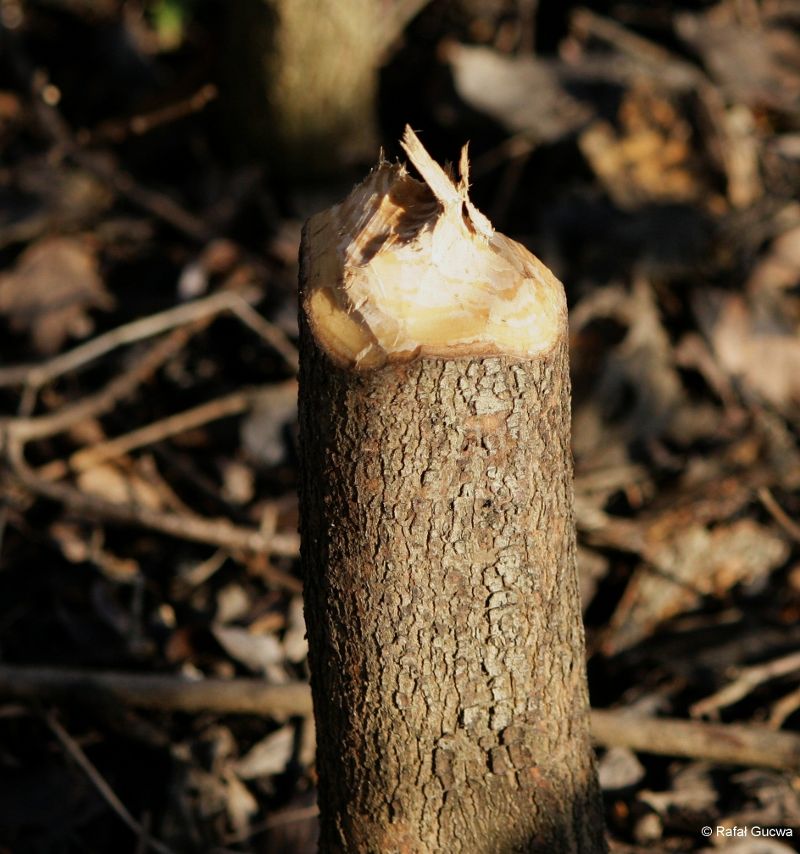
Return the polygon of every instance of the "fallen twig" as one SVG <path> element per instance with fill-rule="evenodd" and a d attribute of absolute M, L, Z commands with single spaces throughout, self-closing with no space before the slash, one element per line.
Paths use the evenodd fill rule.
<path fill-rule="evenodd" d="M 704 715 L 732 705 L 751 693 L 758 686 L 768 681 L 800 671 L 800 652 L 795 652 L 771 661 L 738 670 L 736 679 L 718 691 L 691 706 L 690 713 L 694 716 Z"/>
<path fill-rule="evenodd" d="M 241 678 L 228 680 L 215 678 L 193 680 L 171 675 L 148 675 L 103 671 L 71 670 L 0 665 L 0 696 L 26 701 L 47 699 L 71 702 L 112 703 L 165 711 L 195 713 L 204 711 L 225 714 L 245 714 L 266 715 L 279 719 L 310 715 L 312 711 L 310 688 L 306 683 L 297 682 L 281 685 L 271 685 L 262 680 Z"/>
<path fill-rule="evenodd" d="M 267 534 L 257 530 L 237 526 L 225 519 L 214 519 L 149 509 L 141 506 L 123 504 L 103 499 L 67 485 L 49 481 L 36 475 L 19 456 L 19 446 L 10 446 L 11 460 L 15 476 L 32 492 L 63 504 L 74 512 L 83 513 L 113 522 L 144 527 L 178 538 L 220 547 L 233 551 L 257 552 L 281 556 L 296 557 L 299 553 L 299 536 L 294 533 L 279 533 Z M 300 583 L 291 576 L 285 576 L 287 589 L 296 590 Z M 271 577 L 274 582 L 285 575 L 273 569 Z"/>
<path fill-rule="evenodd" d="M 173 854 L 172 849 L 152 837 L 149 833 L 131 814 L 104 778 L 91 762 L 79 745 L 60 724 L 52 714 L 48 714 L 45 719 L 49 727 L 64 748 L 86 774 L 108 805 L 147 847 L 162 854 Z"/>
<path fill-rule="evenodd" d="M 0 437 L 4 436 L 8 445 L 17 444 L 22 447 L 29 442 L 58 434 L 83 421 L 106 414 L 121 400 L 128 396 L 175 354 L 182 349 L 193 332 L 198 331 L 197 327 L 177 329 L 158 342 L 141 358 L 107 384 L 104 388 L 54 412 L 34 417 L 19 417 L 0 420 Z"/>
<path fill-rule="evenodd" d="M 298 351 L 281 329 L 268 321 L 244 300 L 240 300 L 231 306 L 231 310 L 241 322 L 261 337 L 269 344 L 282 356 L 289 367 L 296 373 L 299 367 L 299 358 Z"/>
<path fill-rule="evenodd" d="M 129 135 L 139 136 L 147 133 L 154 129 L 186 117 L 201 111 L 218 96 L 218 88 L 213 84 L 205 84 L 190 95 L 152 111 L 139 114 L 129 118 L 106 121 L 92 131 L 87 130 L 79 131 L 76 136 L 77 142 L 82 145 L 92 145 L 102 141 L 121 142 Z"/>
<path fill-rule="evenodd" d="M 675 86 L 681 88 L 693 88 L 706 82 L 707 78 L 701 69 L 676 55 L 660 45 L 628 29 L 613 19 L 600 15 L 585 8 L 580 8 L 572 14 L 572 24 L 577 31 L 585 33 L 614 47 L 623 54 L 654 71 L 660 79 L 667 79 Z"/>
<path fill-rule="evenodd" d="M 790 518 L 774 497 L 768 487 L 764 486 L 759 489 L 757 493 L 760 501 L 774 519 L 789 536 L 797 542 L 800 542 L 800 524 Z"/>
<path fill-rule="evenodd" d="M 159 511 L 136 505 L 116 503 L 84 492 L 72 486 L 55 483 L 33 471 L 25 461 L 24 448 L 28 442 L 57 434 L 83 420 L 105 414 L 120 400 L 128 395 L 173 354 L 185 345 L 186 340 L 198 327 L 211 320 L 206 316 L 186 328 L 179 328 L 153 346 L 146 356 L 102 389 L 57 412 L 33 418 L 10 418 L 0 422 L 0 444 L 16 478 L 32 492 L 63 504 L 73 511 L 95 516 L 113 522 L 142 526 L 176 537 L 225 548 L 232 551 L 244 551 L 294 557 L 299 554 L 299 537 L 293 533 L 270 533 L 236 526 L 224 519 L 210 519 L 193 515 Z M 300 588 L 297 579 L 273 568 L 269 576 L 273 582 L 295 592 Z"/>
<path fill-rule="evenodd" d="M 254 288 L 241 293 L 230 291 L 222 291 L 131 322 L 96 337 L 43 363 L 14 365 L 0 369 L 0 387 L 27 384 L 37 388 L 66 373 L 76 371 L 117 348 L 156 336 L 175 328 L 216 315 L 224 311 L 231 311 L 258 298 L 258 293 Z"/>
<path fill-rule="evenodd" d="M 800 736 L 787 732 L 776 732 L 764 727 L 749 725 L 717 724 L 666 718 L 645 717 L 618 710 L 592 710 L 592 734 L 595 742 L 603 746 L 627 747 L 633 750 L 651 754 L 691 758 L 727 764 L 772 768 L 797 772 L 800 768 Z"/>
<path fill-rule="evenodd" d="M 152 423 L 119 437 L 78 450 L 67 461 L 56 460 L 40 468 L 37 472 L 38 477 L 50 480 L 58 479 L 70 472 L 80 472 L 104 462 L 124 455 L 136 449 L 158 442 L 217 420 L 239 414 L 251 408 L 263 392 L 262 388 L 251 388 L 232 393 Z"/>
<path fill-rule="evenodd" d="M 306 683 L 295 682 L 284 685 L 269 685 L 261 680 L 249 678 L 188 680 L 179 676 L 130 674 L 104 671 L 89 671 L 0 665 L 0 697 L 21 701 L 49 699 L 71 702 L 109 702 L 165 711 L 194 713 L 204 711 L 226 714 L 267 715 L 278 719 L 310 715 L 312 711 L 310 688 Z M 619 746 L 645 753 L 699 759 L 713 762 L 796 771 L 800 770 L 800 735 L 787 732 L 775 732 L 763 726 L 721 724 L 641 716 L 622 709 L 596 710 L 592 710 L 592 734 L 595 742 L 603 747 Z"/>
<path fill-rule="evenodd" d="M 779 729 L 783 725 L 787 718 L 796 712 L 800 706 L 800 686 L 784 696 L 775 703 L 772 708 L 767 722 L 769 727 L 773 729 Z"/>
<path fill-rule="evenodd" d="M 101 392 L 59 413 L 37 419 L 13 419 L 5 424 L 4 435 L 5 454 L 15 476 L 31 492 L 61 503 L 73 511 L 85 513 L 113 522 L 142 526 L 168 535 L 229 549 L 294 557 L 299 554 L 299 535 L 292 533 L 268 533 L 236 526 L 224 519 L 210 519 L 198 516 L 153 510 L 146 507 L 109 501 L 65 484 L 54 483 L 36 474 L 24 460 L 24 446 L 27 441 L 56 433 L 81 419 L 97 414 L 129 391 L 133 380 L 141 377 L 143 368 L 152 369 L 151 362 L 157 354 L 164 355 L 160 346 L 130 372 L 114 380 Z M 296 591 L 299 581 L 274 569 L 271 580 L 278 582 L 284 577 L 283 587 Z M 165 344 L 172 343 L 170 337 Z"/>
<path fill-rule="evenodd" d="M 211 230 L 204 222 L 167 195 L 142 186 L 130 174 L 109 166 L 79 145 L 69 125 L 60 112 L 44 96 L 48 82 L 47 76 L 43 71 L 35 69 L 28 56 L 21 47 L 18 38 L 7 38 L 4 46 L 9 54 L 14 73 L 30 93 L 34 113 L 42 130 L 48 135 L 54 144 L 55 153 L 68 158 L 103 181 L 119 194 L 195 241 L 206 243 L 212 236 Z"/>
<path fill-rule="evenodd" d="M 187 210 L 170 196 L 139 184 L 132 175 L 114 166 L 109 166 L 106 161 L 80 148 L 70 137 L 65 146 L 65 153 L 70 160 L 103 182 L 119 195 L 199 244 L 207 244 L 214 236 L 212 229 L 202 220 Z"/>

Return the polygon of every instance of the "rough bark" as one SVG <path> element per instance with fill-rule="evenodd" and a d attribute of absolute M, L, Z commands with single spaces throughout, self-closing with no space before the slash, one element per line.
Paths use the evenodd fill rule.
<path fill-rule="evenodd" d="M 318 332 L 319 318 L 310 317 L 312 282 L 319 272 L 311 222 L 302 248 L 300 421 L 302 452 L 302 553 L 313 694 L 318 736 L 322 850 L 332 852 L 604 852 L 602 817 L 589 736 L 583 636 L 575 560 L 566 325 L 561 323 L 553 346 L 531 358 L 476 355 L 428 357 L 406 353 L 374 368 L 332 359 Z"/>

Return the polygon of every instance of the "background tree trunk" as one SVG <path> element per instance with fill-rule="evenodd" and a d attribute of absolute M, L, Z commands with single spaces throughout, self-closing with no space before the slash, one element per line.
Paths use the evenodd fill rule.
<path fill-rule="evenodd" d="M 281 174 L 293 180 L 311 180 L 336 174 L 344 167 L 373 160 L 377 153 L 376 101 L 378 78 L 378 52 L 384 47 L 378 40 L 378 5 L 372 0 L 235 0 L 227 11 L 228 33 L 224 58 L 226 85 L 225 105 L 231 133 L 237 146 L 280 165 Z"/>
<path fill-rule="evenodd" d="M 487 252 L 514 254 L 543 288 L 542 301 L 558 296 L 557 322 L 543 352 L 527 358 L 488 353 L 492 342 L 452 343 L 452 353 L 421 341 L 414 350 L 394 351 L 366 321 L 371 307 L 344 306 L 342 323 L 358 323 L 382 357 L 377 362 L 353 344 L 348 364 L 344 333 L 331 334 L 337 309 L 315 298 L 351 275 L 332 263 L 343 254 L 331 245 L 331 234 L 375 218 L 357 207 L 385 189 L 378 219 L 391 224 L 382 236 L 369 232 L 369 258 L 393 251 L 400 237 L 425 235 L 449 215 L 468 221 L 465 180 L 457 203 L 427 174 L 440 203 L 423 187 L 395 167 L 381 166 L 347 202 L 307 224 L 302 252 L 301 329 L 302 554 L 318 749 L 323 850 L 355 852 L 599 852 L 605 850 L 603 825 L 589 736 L 583 636 L 575 560 L 566 326 L 561 286 L 527 251 L 497 234 L 486 240 Z M 423 229 L 401 222 L 417 209 L 429 220 Z M 443 321 L 456 329 L 456 302 Z M 412 205 L 404 195 L 413 190 L 418 196 Z M 387 213 L 387 198 L 399 204 Z"/>

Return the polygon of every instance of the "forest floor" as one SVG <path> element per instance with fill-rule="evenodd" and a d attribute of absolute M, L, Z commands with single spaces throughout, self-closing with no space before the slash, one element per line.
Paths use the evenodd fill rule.
<path fill-rule="evenodd" d="M 218 34 L 225 4 L 184 0 L 0 0 L 0 854 L 131 851 L 300 852 L 316 850 L 314 746 L 298 562 L 296 408 L 296 263 L 301 224 L 309 213 L 338 201 L 343 188 L 286 182 L 279 163 L 234 156 L 237 131 L 224 117 Z M 392 157 L 407 121 L 439 160 L 453 159 L 470 139 L 474 200 L 499 229 L 528 246 L 565 282 L 571 313 L 576 512 L 592 703 L 598 753 L 612 851 L 777 853 L 797 850 L 800 816 L 800 5 L 780 0 L 666 3 L 432 2 L 422 8 L 384 58 L 379 107 L 385 150 Z M 225 680 L 193 694 L 185 684 L 202 678 Z"/>

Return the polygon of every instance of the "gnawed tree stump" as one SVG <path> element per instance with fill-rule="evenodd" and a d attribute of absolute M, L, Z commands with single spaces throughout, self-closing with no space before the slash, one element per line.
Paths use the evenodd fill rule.
<path fill-rule="evenodd" d="M 409 129 L 403 146 L 425 182 L 414 180 L 402 165 L 382 162 L 345 201 L 307 223 L 301 253 L 301 331 L 302 553 L 313 694 L 318 736 L 322 850 L 344 852 L 604 852 L 602 815 L 589 737 L 583 632 L 575 564 L 566 309 L 562 286 L 528 250 L 498 233 L 469 201 L 466 151 L 458 185 L 430 158 Z"/>

